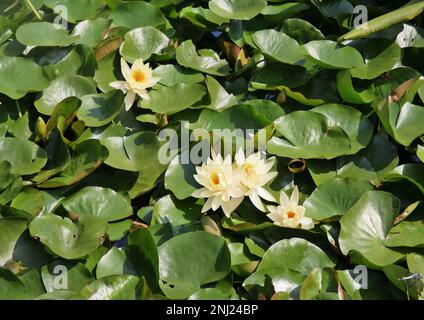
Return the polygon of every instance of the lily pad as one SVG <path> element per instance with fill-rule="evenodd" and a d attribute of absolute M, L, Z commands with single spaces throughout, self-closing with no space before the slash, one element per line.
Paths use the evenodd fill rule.
<path fill-rule="evenodd" d="M 371 268 L 376 268 L 397 262 L 404 255 L 385 246 L 385 239 L 391 228 L 395 218 L 399 213 L 399 200 L 395 198 L 392 194 L 381 191 L 367 191 L 358 201 L 340 220 L 341 228 L 339 239 L 340 248 L 344 254 L 354 253 L 358 254 L 366 259 L 366 265 Z"/>
<path fill-rule="evenodd" d="M 220 280 L 230 272 L 230 253 L 224 239 L 206 232 L 190 232 L 175 237 L 169 240 L 159 247 L 159 270 L 161 281 L 161 288 L 169 298 L 186 298 L 201 288 L 199 286 Z"/>
<path fill-rule="evenodd" d="M 30 223 L 29 228 L 31 235 L 38 238 L 44 244 L 57 255 L 66 259 L 76 259 L 84 257 L 92 253 L 103 241 L 107 226 L 104 220 L 95 216 L 81 216 L 77 223 L 73 223 L 70 219 L 51 214 L 37 217 Z"/>

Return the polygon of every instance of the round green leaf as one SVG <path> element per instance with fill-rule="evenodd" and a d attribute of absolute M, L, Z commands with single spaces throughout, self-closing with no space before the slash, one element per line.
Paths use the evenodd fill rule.
<path fill-rule="evenodd" d="M 99 127 L 111 122 L 114 118 L 118 116 L 122 109 L 124 102 L 124 94 L 120 91 L 116 90 L 105 94 L 96 94 L 84 96 L 81 99 L 82 103 L 77 113 L 78 119 L 84 121 L 85 125 L 91 127 Z"/>
<path fill-rule="evenodd" d="M 47 162 L 47 156 L 46 152 L 33 142 L 16 138 L 0 138 L 0 161 L 8 161 L 12 165 L 11 169 L 11 173 L 22 175 L 28 175 L 36 173 L 44 167 Z"/>
<path fill-rule="evenodd" d="M 38 217 L 32 221 L 29 227 L 30 232 L 33 237 L 37 237 L 44 244 L 57 255 L 66 259 L 76 259 L 84 257 L 91 253 L 103 242 L 103 238 L 106 232 L 107 226 L 106 222 L 101 218 L 94 216 L 81 216 L 77 223 L 73 223 L 70 219 L 51 214 Z"/>
<path fill-rule="evenodd" d="M 364 257 L 367 261 L 367 266 L 374 268 L 394 263 L 402 258 L 402 254 L 386 247 L 384 243 L 385 239 L 393 224 L 394 220 L 399 213 L 399 200 L 389 193 L 378 191 L 367 191 L 358 201 L 340 220 L 341 228 L 339 239 L 340 250 L 346 255 L 351 252 L 357 253 Z"/>
<path fill-rule="evenodd" d="M 14 273 L 9 270 L 0 268 L 0 300 L 22 300 L 26 298 L 26 290 L 24 285 Z"/>
<path fill-rule="evenodd" d="M 197 52 L 195 46 L 191 40 L 187 40 L 180 45 L 177 49 L 176 55 L 177 61 L 182 66 L 200 71 L 206 73 L 213 75 L 222 76 L 228 75 L 230 72 L 230 68 L 226 60 L 221 60 L 218 54 L 213 51 L 209 49 L 202 49 Z"/>
<path fill-rule="evenodd" d="M 299 289 L 302 283 L 306 277 L 306 275 L 300 272 L 287 268 L 273 267 L 269 267 L 257 271 L 244 280 L 243 285 L 247 290 L 251 290 L 255 286 L 266 287 L 268 279 L 270 279 L 273 286 L 274 292 L 284 292 L 288 294 L 291 298 L 297 299 L 299 295 Z"/>
<path fill-rule="evenodd" d="M 132 264 L 126 257 L 125 253 L 121 250 L 115 247 L 113 247 L 110 251 L 103 256 L 99 262 L 96 269 L 96 278 L 98 279 L 113 275 L 125 274 L 134 275 L 136 274 L 134 268 Z"/>
<path fill-rule="evenodd" d="M 27 228 L 27 222 L 25 219 L 11 218 L 0 218 L 0 230 L 3 230 L 0 234 L 0 244 L 1 242 L 0 251 L 0 267 L 13 260 L 15 246 L 19 239 Z"/>
<path fill-rule="evenodd" d="M 197 102 L 199 102 L 206 93 L 206 90 L 204 86 L 199 84 L 178 84 L 171 87 L 161 86 L 156 87 L 156 89 L 149 92 L 150 100 L 141 100 L 139 104 L 142 108 L 149 109 L 156 113 L 165 114 L 173 114 L 193 106 Z"/>
<path fill-rule="evenodd" d="M 330 259 L 320 248 L 304 239 L 298 238 L 292 238 L 283 240 L 282 240 L 272 245 L 265 253 L 258 267 L 258 271 L 270 268 L 288 268 L 302 273 L 306 275 L 314 269 L 327 267 L 331 268 L 334 267 L 334 263 Z"/>
<path fill-rule="evenodd" d="M 89 271 L 82 263 L 76 262 L 72 262 L 64 260 L 56 260 L 47 265 L 43 266 L 41 270 L 41 274 L 44 286 L 48 292 L 52 292 L 58 290 L 64 290 L 78 291 L 84 287 L 87 284 L 95 280 Z M 67 279 L 64 281 L 62 280 Z"/>
<path fill-rule="evenodd" d="M 41 66 L 30 60 L 19 57 L 10 57 L 2 56 L 0 59 L 0 74 L 5 75 L 0 78 L 0 92 L 14 99 L 20 99 L 28 93 L 31 92 L 41 91 L 49 86 L 49 81 Z"/>
<path fill-rule="evenodd" d="M 169 42 L 169 38 L 157 29 L 151 26 L 147 26 L 131 30 L 125 36 L 125 40 L 120 49 L 120 53 L 127 61 L 132 63 L 138 59 L 147 60 L 154 54 L 161 54 L 164 49 L 168 47 Z"/>
<path fill-rule="evenodd" d="M 365 64 L 361 55 L 357 50 L 352 47 L 338 45 L 337 43 L 329 40 L 315 40 L 303 45 L 305 52 L 310 59 L 317 64 L 325 68 L 344 69 L 352 68 L 357 67 L 361 67 Z"/>
<path fill-rule="evenodd" d="M 50 86 L 43 91 L 43 94 L 40 99 L 36 100 L 34 104 L 39 112 L 46 115 L 51 115 L 54 109 L 60 102 L 69 97 L 75 97 L 80 98 L 87 95 L 96 93 L 96 88 L 92 81 L 87 78 L 81 76 L 75 75 L 69 75 L 71 76 L 60 77 L 51 82 Z"/>
<path fill-rule="evenodd" d="M 424 247 L 424 224 L 420 221 L 402 221 L 402 222 L 393 227 L 388 234 L 385 243 L 386 246 L 391 247 Z"/>
<path fill-rule="evenodd" d="M 333 125 L 331 120 L 321 114 L 310 111 L 295 111 L 276 120 L 275 125 L 277 130 L 285 139 L 280 138 L 275 136 L 268 142 L 267 147 L 268 152 L 281 156 L 293 158 L 303 158 L 307 159 L 314 158 L 322 158 L 329 159 L 346 154 L 350 154 L 351 143 L 349 137 L 345 131 L 337 125 Z"/>
<path fill-rule="evenodd" d="M 58 13 L 66 20 L 72 23 L 74 23 L 82 20 L 94 18 L 97 13 L 99 8 L 104 5 L 104 0 L 45 0 L 44 4 L 50 8 L 53 9 L 57 8 Z M 65 6 L 66 10 L 61 9 Z"/>
<path fill-rule="evenodd" d="M 161 65 L 154 70 L 154 76 L 160 78 L 159 83 L 166 86 L 170 87 L 174 86 L 178 84 L 194 84 L 203 82 L 205 78 L 201 73 L 188 69 L 186 69 L 178 65 Z"/>
<path fill-rule="evenodd" d="M 59 25 L 57 25 L 47 22 L 33 22 L 22 25 L 18 28 L 16 32 L 16 37 L 19 42 L 25 45 L 30 46 L 52 46 L 50 47 L 58 46 L 63 47 L 68 46 L 73 43 L 77 41 L 79 37 L 69 35 L 68 30 Z"/>
<path fill-rule="evenodd" d="M 253 18 L 259 14 L 265 8 L 267 4 L 266 0 L 213 0 L 209 2 L 209 7 L 211 11 L 219 16 L 229 19 L 244 20 L 249 20 Z"/>
<path fill-rule="evenodd" d="M 301 48 L 297 41 L 291 38 L 285 34 L 271 29 L 272 30 L 263 30 L 256 32 L 252 35 L 252 39 L 257 46 L 263 54 L 267 55 L 275 59 L 280 62 L 290 64 L 295 64 L 305 59 L 305 57 Z"/>
<path fill-rule="evenodd" d="M 195 166 L 191 164 L 181 164 L 181 157 L 175 157 L 171 162 L 165 174 L 165 188 L 173 192 L 176 197 L 181 200 L 191 197 L 191 194 L 200 187 L 196 181 L 193 176 L 196 173 Z"/>
<path fill-rule="evenodd" d="M 312 270 L 308 276 L 303 283 L 300 292 L 300 300 L 342 300 L 338 292 L 339 290 L 339 283 L 337 273 L 334 269 L 326 268 L 321 269 L 317 268 Z"/>
<path fill-rule="evenodd" d="M 168 196 L 163 197 L 156 202 L 154 208 L 154 212 L 155 216 L 159 218 L 162 223 L 170 223 L 174 227 L 183 226 L 181 225 L 189 224 L 195 221 L 199 220 L 202 215 L 201 210 L 201 206 L 190 199 L 182 201 L 176 199 L 170 195 L 166 195 Z"/>
<path fill-rule="evenodd" d="M 303 204 L 306 210 L 306 214 L 307 216 L 317 220 L 324 220 L 336 216 L 341 216 L 353 206 L 357 202 L 364 192 L 371 190 L 372 186 L 368 182 L 354 179 L 353 178 L 343 179 L 336 178 L 319 185 L 317 189 L 307 199 Z"/>
<path fill-rule="evenodd" d="M 141 171 L 149 172 L 149 170 L 156 170 L 159 168 L 163 168 L 163 165 L 159 163 L 158 153 L 162 145 L 157 136 L 153 131 L 145 131 L 143 132 L 139 132 L 129 136 L 114 136 L 102 139 L 101 142 L 109 151 L 109 156 L 106 160 L 105 163 L 112 167 L 119 169 L 136 172 Z"/>
<path fill-rule="evenodd" d="M 164 16 L 160 10 L 153 5 L 147 2 L 143 1 L 130 1 L 122 4 L 114 10 L 111 13 L 109 18 L 113 21 L 113 26 L 125 27 L 129 29 L 134 29 L 140 27 L 149 26 L 156 27 L 165 24 L 166 20 Z"/>
<path fill-rule="evenodd" d="M 136 291 L 140 280 L 138 277 L 130 275 L 111 275 L 97 280 L 86 286 L 76 295 L 71 299 L 78 300 L 136 300 Z"/>
<path fill-rule="evenodd" d="M 100 217 L 101 218 L 108 222 L 122 219 L 132 215 L 132 207 L 129 199 L 110 189 L 98 187 L 85 187 L 61 203 L 71 216 L 83 216 L 87 215 Z"/>
<path fill-rule="evenodd" d="M 159 269 L 162 289 L 168 297 L 173 299 L 184 298 L 189 296 L 200 289 L 200 286 L 206 284 L 220 280 L 230 272 L 231 263 L 230 258 L 230 253 L 224 239 L 206 232 L 190 232 L 175 237 L 164 243 L 159 249 Z"/>

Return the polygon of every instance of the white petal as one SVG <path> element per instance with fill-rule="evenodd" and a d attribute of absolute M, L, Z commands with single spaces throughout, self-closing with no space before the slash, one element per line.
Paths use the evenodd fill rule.
<path fill-rule="evenodd" d="M 297 186 L 295 186 L 291 195 L 290 199 L 290 203 L 293 205 L 298 205 L 299 199 L 299 191 Z"/>
<path fill-rule="evenodd" d="M 225 157 L 224 162 L 224 164 L 227 165 L 231 165 L 232 163 L 232 159 L 231 154 L 229 154 Z"/>
<path fill-rule="evenodd" d="M 300 221 L 300 222 L 302 229 L 304 229 L 308 230 L 314 228 L 314 224 L 313 219 L 312 219 L 308 217 L 303 217 Z"/>
<path fill-rule="evenodd" d="M 267 205 L 267 208 L 270 213 L 278 213 L 278 207 L 269 205 L 268 207 Z"/>
<path fill-rule="evenodd" d="M 128 92 L 125 98 L 125 108 L 128 112 L 134 103 L 136 98 L 136 93 L 132 91 L 128 91 Z"/>
<path fill-rule="evenodd" d="M 191 195 L 192 197 L 199 198 L 205 198 L 202 195 L 203 192 L 208 190 L 205 188 L 200 188 L 202 189 L 195 190 Z"/>
<path fill-rule="evenodd" d="M 261 180 L 261 184 L 263 185 L 267 184 L 267 183 L 275 178 L 278 174 L 277 172 L 272 172 L 268 173 L 264 176 L 263 176 Z"/>
<path fill-rule="evenodd" d="M 128 81 L 131 79 L 131 70 L 127 62 L 122 58 L 121 59 L 121 71 L 125 79 Z"/>
<path fill-rule="evenodd" d="M 228 217 L 230 217 L 231 213 L 240 205 L 244 198 L 245 197 L 241 197 L 239 198 L 233 198 L 228 201 L 222 203 L 221 207 L 222 207 L 224 214 Z"/>
<path fill-rule="evenodd" d="M 202 213 L 204 213 L 210 210 L 211 208 L 212 203 L 213 199 L 214 198 L 209 198 L 204 204 L 202 209 Z"/>
<path fill-rule="evenodd" d="M 273 212 L 271 213 L 270 213 L 266 216 L 269 218 L 273 221 L 276 222 L 280 223 L 281 221 L 281 217 L 277 214 L 279 213 Z"/>
<path fill-rule="evenodd" d="M 240 148 L 237 152 L 235 156 L 235 159 L 238 166 L 239 164 L 239 166 L 243 164 L 245 160 L 245 158 L 244 151 Z"/>
<path fill-rule="evenodd" d="M 132 69 L 143 69 L 144 67 L 148 67 L 148 65 L 144 65 L 143 59 L 138 59 L 136 60 L 135 60 L 132 67 L 134 68 Z"/>
<path fill-rule="evenodd" d="M 115 89 L 120 90 L 124 93 L 128 92 L 127 91 L 126 86 L 126 82 L 124 81 L 115 81 L 110 83 L 109 82 L 109 86 Z"/>
<path fill-rule="evenodd" d="M 268 201 L 273 202 L 277 202 L 277 201 L 273 195 L 270 192 L 263 188 L 262 187 L 258 187 L 256 190 L 259 196 L 260 197 Z"/>
<path fill-rule="evenodd" d="M 216 196 L 212 198 L 212 210 L 215 211 L 221 206 L 222 201 L 220 197 Z"/>
<path fill-rule="evenodd" d="M 137 93 L 142 99 L 146 100 L 150 100 L 150 96 L 146 93 L 148 92 L 137 92 Z"/>
<path fill-rule="evenodd" d="M 264 206 L 257 193 L 255 190 L 252 190 L 252 192 L 250 192 L 249 197 L 254 206 L 258 209 L 263 212 L 265 212 L 265 210 Z"/>
<path fill-rule="evenodd" d="M 290 205 L 290 201 L 286 193 L 282 190 L 281 189 L 280 196 L 280 204 L 284 207 L 289 207 Z"/>

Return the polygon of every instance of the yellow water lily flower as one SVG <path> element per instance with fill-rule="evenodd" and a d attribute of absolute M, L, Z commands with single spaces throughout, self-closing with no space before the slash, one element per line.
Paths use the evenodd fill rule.
<path fill-rule="evenodd" d="M 244 192 L 240 185 L 240 181 L 241 177 L 237 170 L 234 170 L 231 155 L 228 155 L 224 160 L 220 154 L 217 155 L 213 150 L 212 153 L 212 158 L 209 158 L 206 163 L 204 163 L 196 168 L 197 175 L 194 175 L 195 180 L 204 187 L 193 192 L 192 196 L 198 198 L 205 198 L 207 199 L 201 211 L 204 213 L 211 209 L 214 211 L 221 207 L 226 216 L 230 217 L 231 213 L 238 207 L 243 200 L 244 196 Z"/>
<path fill-rule="evenodd" d="M 298 204 L 299 200 L 299 191 L 296 185 L 291 195 L 290 200 L 284 191 L 281 191 L 280 196 L 280 205 L 276 207 L 277 206 L 266 206 L 270 212 L 267 216 L 273 221 L 275 225 L 283 227 L 292 228 L 311 229 L 314 227 L 314 223 L 312 219 L 305 216 L 305 208 Z"/>
<path fill-rule="evenodd" d="M 268 183 L 277 176 L 278 172 L 270 172 L 275 162 L 275 157 L 268 160 L 263 159 L 260 152 L 254 153 L 246 157 L 243 150 L 240 148 L 235 157 L 236 163 L 240 171 L 241 179 L 241 184 L 244 190 L 246 197 L 247 195 L 255 207 L 264 212 L 265 208 L 260 198 L 262 198 L 268 201 L 276 202 L 276 200 L 263 186 Z"/>
<path fill-rule="evenodd" d="M 121 70 L 124 77 L 126 81 L 115 81 L 109 84 L 113 88 L 120 90 L 126 93 L 125 104 L 125 108 L 127 111 L 131 108 L 135 101 L 137 95 L 145 100 L 149 100 L 149 96 L 146 89 L 154 86 L 161 79 L 153 76 L 153 70 L 150 68 L 149 63 L 145 64 L 142 59 L 139 59 L 134 62 L 131 68 L 129 66 L 127 62 L 121 57 Z"/>

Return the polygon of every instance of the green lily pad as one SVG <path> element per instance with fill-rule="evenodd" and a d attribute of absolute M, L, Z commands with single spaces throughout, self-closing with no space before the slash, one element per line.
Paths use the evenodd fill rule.
<path fill-rule="evenodd" d="M 138 277 L 130 275 L 112 275 L 97 280 L 86 286 L 76 295 L 71 298 L 74 300 L 136 300 L 136 291 L 140 281 Z"/>
<path fill-rule="evenodd" d="M 76 262 L 71 262 L 64 260 L 55 260 L 55 261 L 44 266 L 41 270 L 41 274 L 44 286 L 48 292 L 52 292 L 58 290 L 65 290 L 78 291 L 84 287 L 87 284 L 95 280 L 89 271 L 82 263 Z"/>
<path fill-rule="evenodd" d="M 310 111 L 295 111 L 276 120 L 275 126 L 279 134 L 285 137 L 283 139 L 275 136 L 268 142 L 267 149 L 269 153 L 292 158 L 303 158 L 307 159 L 314 158 L 318 158 L 331 159 L 346 154 L 350 154 L 351 143 L 348 134 L 340 127 L 336 125 L 332 125 L 329 119 L 325 115 Z"/>
<path fill-rule="evenodd" d="M 193 176 L 196 173 L 195 166 L 191 164 L 181 164 L 181 157 L 175 157 L 171 162 L 165 174 L 165 188 L 173 192 L 176 197 L 181 200 L 191 197 L 191 194 L 200 187 L 196 181 Z"/>
<path fill-rule="evenodd" d="M 14 173 L 22 175 L 28 175 L 36 173 L 43 168 L 47 161 L 47 157 L 46 152 L 33 142 L 26 140 L 15 138 L 0 138 L 0 161 L 8 161 L 12 165 L 11 169 L 11 173 Z"/>
<path fill-rule="evenodd" d="M 81 97 L 81 105 L 77 113 L 78 119 L 82 120 L 86 126 L 93 127 L 100 127 L 112 121 L 116 117 L 118 116 L 122 109 L 124 104 L 124 94 L 120 91 L 112 91 L 105 94 L 100 94 L 88 95 Z"/>
<path fill-rule="evenodd" d="M 297 299 L 299 296 L 299 289 L 303 282 L 306 277 L 306 275 L 300 272 L 287 268 L 273 267 L 269 267 L 257 271 L 244 280 L 243 287 L 249 290 L 253 289 L 255 286 L 266 287 L 268 278 L 270 280 L 272 285 L 275 292 L 283 292 L 287 293 L 291 297 Z"/>
<path fill-rule="evenodd" d="M 103 241 L 107 226 L 106 222 L 101 218 L 94 216 L 81 216 L 77 223 L 73 223 L 69 218 L 62 218 L 52 214 L 37 217 L 30 223 L 29 228 L 32 237 L 36 237 L 51 250 L 57 255 L 66 259 L 76 259 L 84 257 L 93 252 Z"/>
<path fill-rule="evenodd" d="M 272 245 L 265 253 L 258 267 L 258 271 L 270 268 L 288 268 L 302 273 L 308 275 L 314 268 L 334 267 L 334 263 L 330 259 L 320 248 L 304 239 L 297 238 L 288 239 L 282 240 Z"/>
<path fill-rule="evenodd" d="M 169 42 L 169 38 L 164 34 L 157 29 L 151 26 L 147 26 L 131 30 L 125 36 L 125 40 L 120 50 L 121 55 L 129 62 L 133 62 L 138 59 L 148 60 L 153 54 L 160 54 L 164 49 L 168 47 Z"/>
<path fill-rule="evenodd" d="M 205 87 L 199 84 L 178 84 L 171 87 L 161 86 L 156 87 L 156 89 L 149 92 L 150 100 L 141 100 L 139 104 L 142 108 L 149 109 L 156 113 L 165 114 L 173 114 L 193 106 L 197 102 L 199 102 L 206 93 Z"/>
<path fill-rule="evenodd" d="M 385 246 L 385 239 L 391 228 L 396 217 L 399 213 L 399 200 L 389 193 L 381 191 L 367 191 L 358 201 L 340 220 L 341 228 L 339 239 L 340 250 L 346 255 L 355 252 L 366 259 L 366 265 L 371 268 L 375 268 L 394 263 L 403 257 L 403 254 L 390 249 Z"/>
<path fill-rule="evenodd" d="M 30 60 L 19 57 L 2 57 L 0 59 L 0 73 L 8 77 L 0 77 L 0 92 L 14 99 L 19 99 L 26 95 L 27 93 L 41 91 L 48 87 L 50 82 L 49 81 L 41 66 Z"/>
<path fill-rule="evenodd" d="M 321 269 L 317 268 L 310 272 L 310 273 L 304 281 L 300 290 L 300 300 L 341 300 L 341 297 L 338 292 L 339 288 L 339 282 L 336 270 L 328 268 Z"/>
<path fill-rule="evenodd" d="M 393 227 L 388 234 L 385 243 L 386 246 L 391 247 L 424 247 L 424 225 L 422 221 L 402 221 L 402 222 Z"/>
<path fill-rule="evenodd" d="M 0 230 L 2 230 L 0 237 L 0 241 L 2 245 L 0 248 L 0 266 L 4 266 L 8 262 L 13 260 L 13 256 L 16 244 L 27 228 L 27 223 L 26 219 L 12 218 L 0 218 Z"/>
<path fill-rule="evenodd" d="M 105 163 L 112 167 L 119 169 L 136 172 L 144 170 L 147 172 L 155 168 L 164 167 L 159 162 L 158 154 L 162 144 L 159 140 L 157 135 L 152 131 L 144 131 L 127 136 L 113 136 L 102 139 L 101 143 L 106 147 L 109 152 L 109 156 L 106 160 Z"/>
<path fill-rule="evenodd" d="M 328 40 L 315 40 L 303 45 L 303 47 L 308 58 L 309 58 L 315 63 L 325 68 L 346 69 L 357 67 L 361 67 L 365 64 L 362 56 L 355 48 L 347 46 L 340 46 L 335 42 Z"/>
<path fill-rule="evenodd" d="M 225 277 L 230 271 L 230 253 L 224 239 L 206 232 L 189 232 L 175 237 L 169 240 L 159 247 L 159 270 L 161 281 L 161 288 L 169 298 L 185 298 L 199 290 L 201 285 L 217 281 Z"/>
<path fill-rule="evenodd" d="M 295 64 L 305 59 L 305 57 L 301 48 L 301 47 L 296 40 L 291 38 L 284 33 L 273 30 L 263 30 L 256 32 L 252 35 L 252 39 L 258 48 L 262 53 L 271 57 L 280 62 L 290 64 Z"/>
<path fill-rule="evenodd" d="M 116 8 L 116 9 L 112 11 L 109 17 L 113 22 L 113 26 L 125 27 L 129 29 L 134 29 L 140 27 L 149 26 L 156 27 L 165 24 L 166 20 L 163 14 L 160 10 L 150 3 L 143 1 L 130 1 L 132 2 L 123 3 Z"/>
<path fill-rule="evenodd" d="M 132 264 L 127 258 L 123 251 L 115 247 L 111 248 L 100 260 L 96 268 L 96 278 L 98 279 L 106 277 L 112 275 L 127 274 L 132 275 L 136 275 L 134 268 Z"/>
<path fill-rule="evenodd" d="M 25 45 L 30 46 L 50 46 L 54 47 L 57 46 L 64 47 L 74 43 L 78 40 L 79 36 L 72 36 L 68 34 L 68 30 L 62 27 L 63 26 L 58 26 L 48 22 L 32 22 L 20 26 L 16 32 L 16 37 L 19 42 Z"/>
<path fill-rule="evenodd" d="M 60 102 L 69 97 L 75 97 L 80 98 L 86 95 L 92 94 L 96 94 L 96 88 L 91 80 L 87 78 L 77 75 L 71 75 L 58 78 L 51 82 L 49 87 L 44 90 L 42 97 L 34 102 L 35 106 L 40 113 L 47 115 L 51 115 L 54 109 Z"/>
<path fill-rule="evenodd" d="M 219 16 L 229 19 L 244 20 L 249 20 L 253 18 L 259 14 L 266 7 L 267 3 L 265 0 L 213 0 L 209 2 L 209 7 L 211 11 Z"/>
<path fill-rule="evenodd" d="M 98 187 L 85 187 L 75 194 L 74 194 L 61 203 L 71 216 L 77 215 L 78 217 L 87 215 L 99 217 L 109 222 L 118 220 L 131 216 L 133 211 L 129 199 L 123 196 L 111 189 Z"/>
<path fill-rule="evenodd" d="M 213 75 L 220 76 L 224 76 L 230 74 L 230 68 L 227 61 L 220 59 L 219 55 L 213 51 L 209 49 L 202 49 L 197 52 L 195 46 L 191 40 L 187 40 L 180 45 L 177 49 L 176 55 L 177 61 L 182 66 L 196 70 Z"/>
<path fill-rule="evenodd" d="M 303 205 L 305 207 L 307 216 L 317 220 L 324 220 L 336 216 L 341 216 L 355 204 L 366 191 L 372 190 L 372 186 L 368 182 L 354 179 L 352 178 L 344 179 L 336 178 L 319 185 L 315 191 L 306 200 Z"/>

